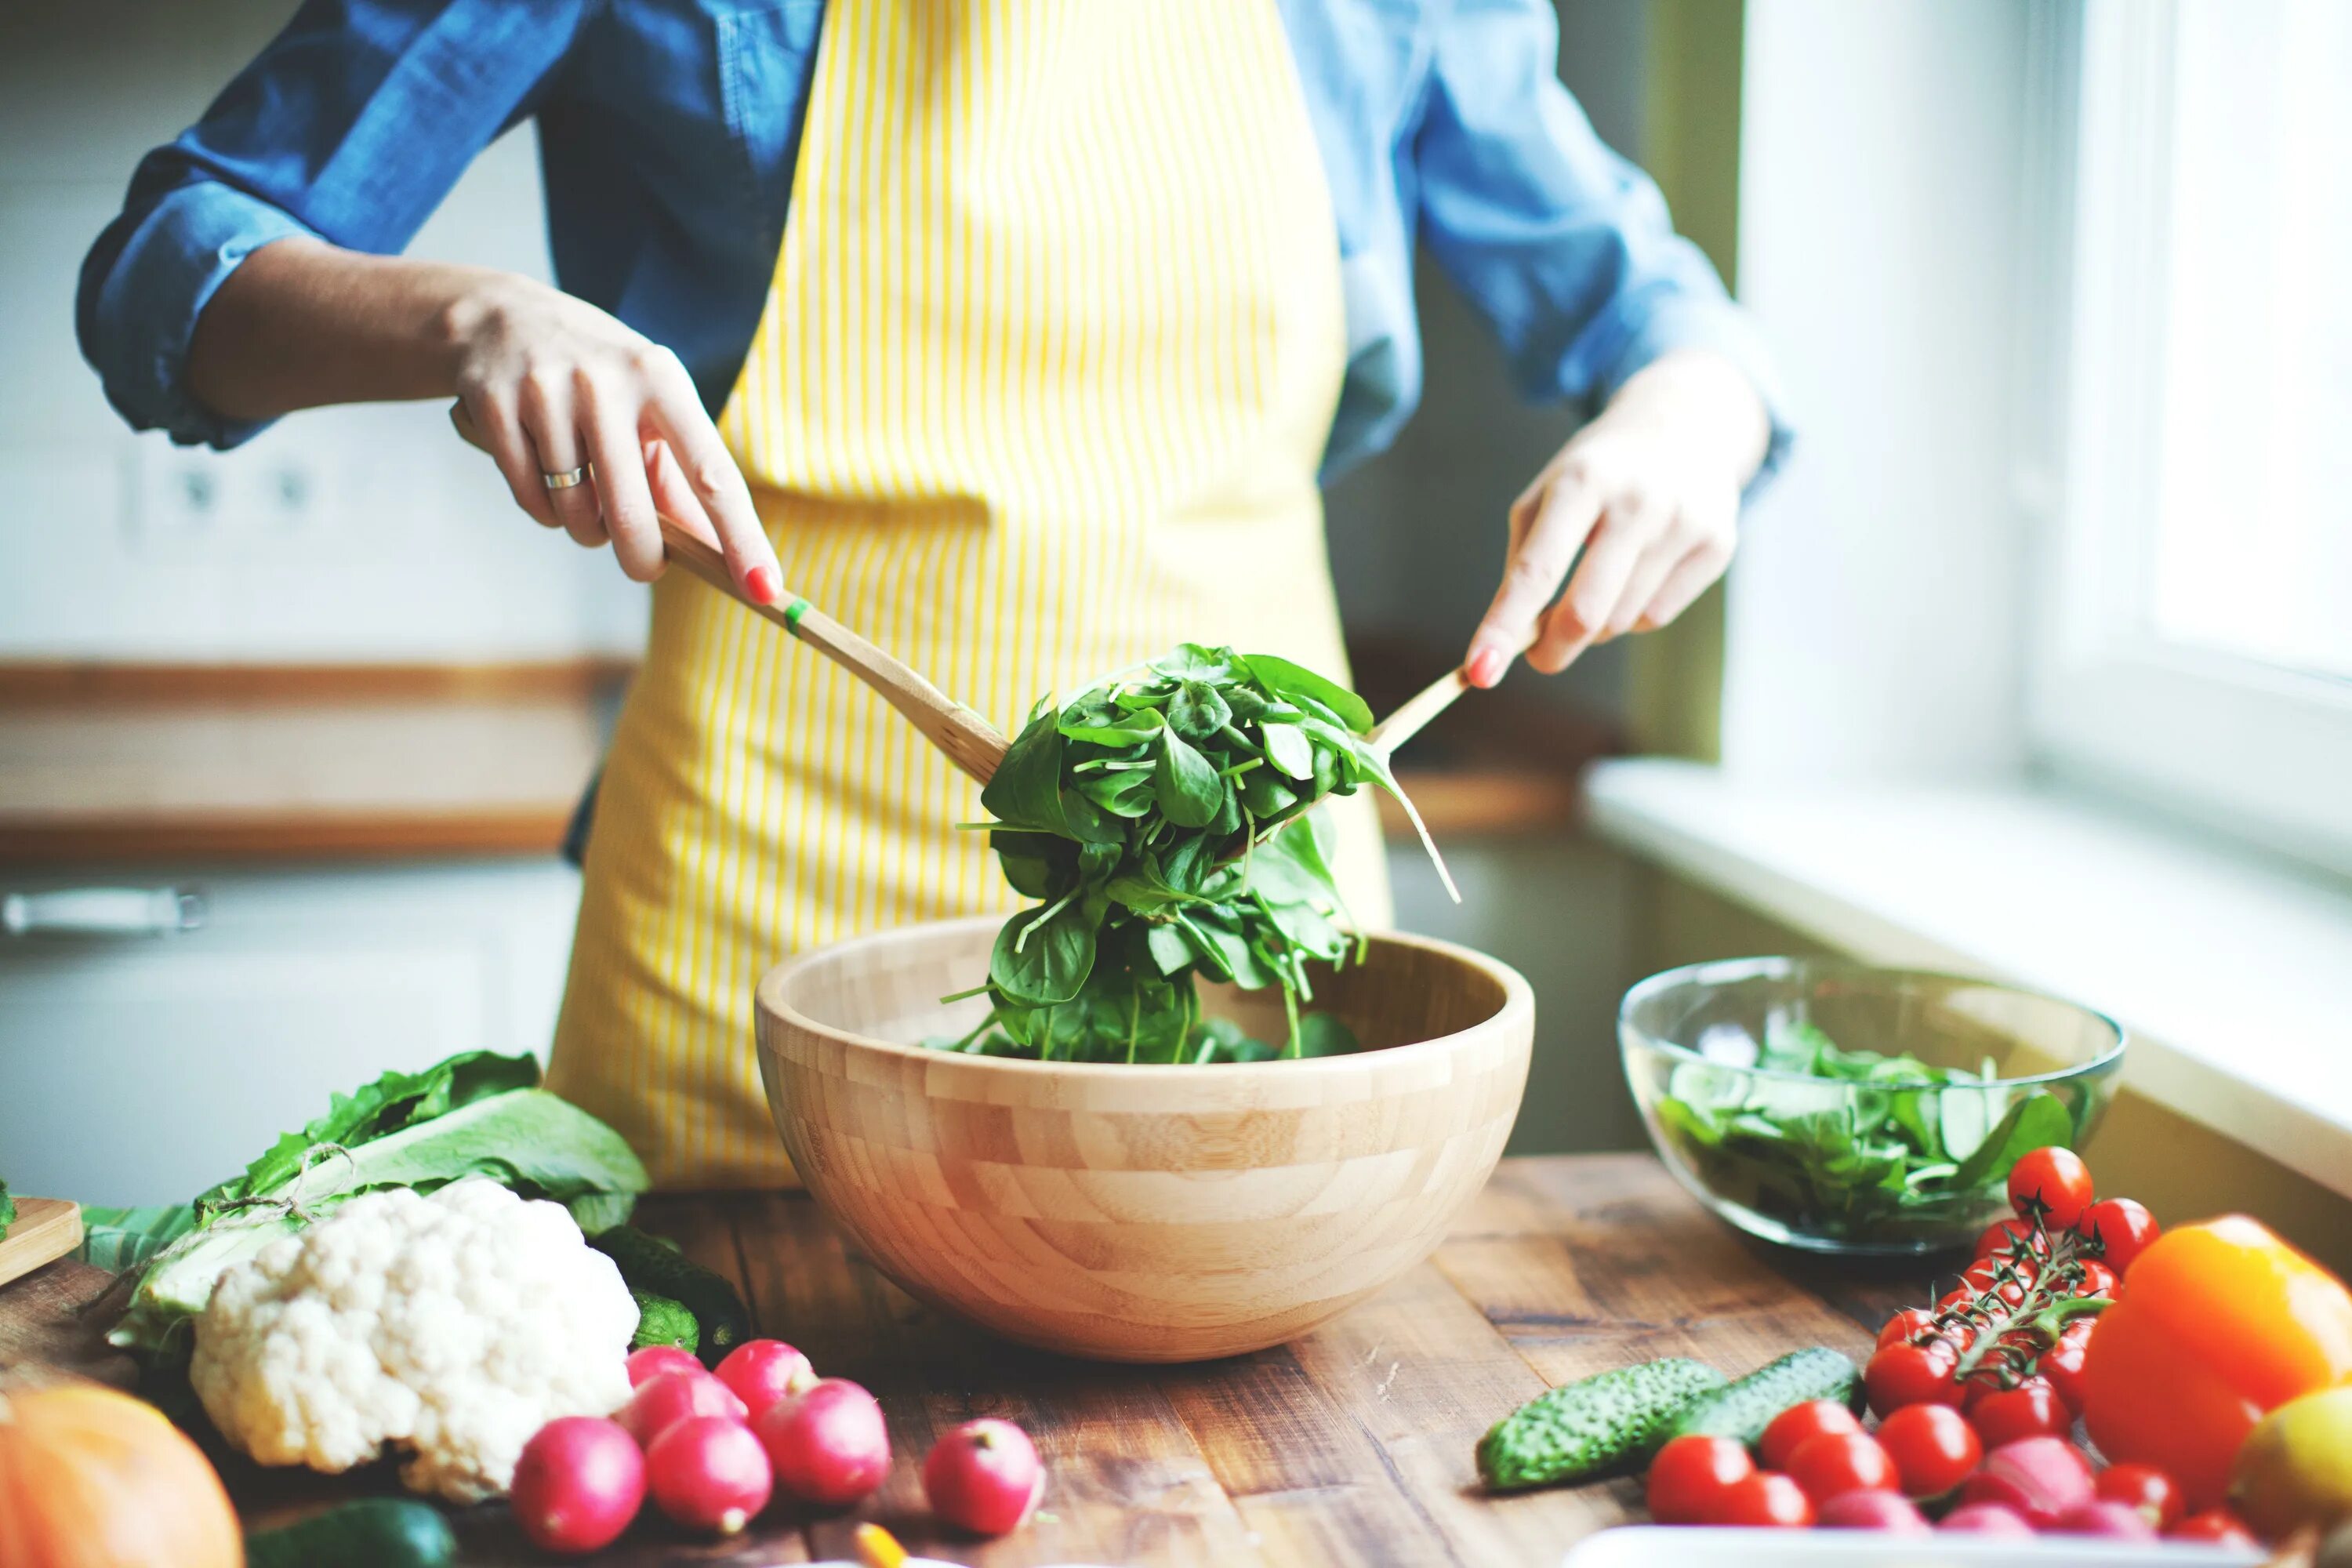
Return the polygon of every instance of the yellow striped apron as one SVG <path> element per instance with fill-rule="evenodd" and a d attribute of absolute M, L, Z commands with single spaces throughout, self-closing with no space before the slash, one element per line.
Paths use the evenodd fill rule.
<path fill-rule="evenodd" d="M 830 0 L 784 235 L 767 306 L 720 426 L 753 489 L 791 588 L 898 655 L 1011 733 L 1033 702 L 1190 639 L 1276 652 L 1346 679 L 1315 477 L 1343 374 L 1344 328 L 1329 198 L 1274 0 Z M 664 1187 L 774 1185 L 793 1178 L 761 1098 L 752 1047 L 751 994 L 764 969 L 794 952 L 897 924 L 1018 906 L 978 835 L 950 826 L 979 816 L 978 788 L 845 672 L 677 572 L 656 584 L 647 658 L 621 718 L 603 784 L 550 1085 L 623 1131 Z M 1385 924 L 1388 904 L 1369 800 L 1341 812 L 1342 879 L 1360 918 Z"/>

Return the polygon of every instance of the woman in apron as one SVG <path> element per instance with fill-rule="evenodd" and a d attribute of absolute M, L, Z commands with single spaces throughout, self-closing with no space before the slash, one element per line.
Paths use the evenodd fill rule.
<path fill-rule="evenodd" d="M 1034 700 L 1191 640 L 1271 651 L 1346 677 L 1324 543 L 1318 478 L 1386 443 L 1419 392 L 1409 264 L 1418 233 L 1495 323 L 1528 389 L 1601 406 L 1511 512 L 1504 581 L 1465 661 L 1489 686 L 1518 652 L 1554 671 L 1595 640 L 1672 619 L 1728 562 L 1740 494 L 1785 437 L 1768 417 L 1760 358 L 1704 260 L 1669 230 L 1653 186 L 1601 146 L 1550 73 L 1555 39 L 1545 0 L 1412 7 L 1365 0 L 642 0 L 518 7 L 489 0 L 313 0 L 191 132 L 150 156 L 84 270 L 84 347 L 131 422 L 226 447 L 288 410 L 348 400 L 447 396 L 529 514 L 658 577 L 657 510 L 716 539 L 747 593 L 769 602 L 787 586 L 893 651 L 1010 732 Z M 978 789 L 851 677 L 689 577 L 656 583 L 650 637 L 602 783 L 550 1085 L 623 1131 L 667 1187 L 789 1182 L 750 1050 L 753 983 L 779 957 L 867 930 L 1013 904 L 977 834 Z M 394 258 L 470 157 L 509 123 L 537 117 L 561 293 L 502 274 Z M 1362 799 L 1343 803 L 1341 879 L 1360 916 L 1386 918 L 1375 826 Z"/>

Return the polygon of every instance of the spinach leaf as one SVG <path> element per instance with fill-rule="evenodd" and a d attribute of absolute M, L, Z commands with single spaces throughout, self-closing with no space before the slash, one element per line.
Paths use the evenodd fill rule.
<path fill-rule="evenodd" d="M 1303 698 L 1326 709 L 1358 735 L 1369 732 L 1374 722 L 1370 708 L 1359 695 L 1301 666 L 1272 655 L 1257 654 L 1244 656 L 1251 673 L 1274 695 L 1296 701 Z"/>
<path fill-rule="evenodd" d="M 1215 767 L 1173 728 L 1162 734 L 1159 762 L 1152 777 L 1155 803 L 1168 821 L 1180 826 L 1201 827 L 1213 823 L 1224 803 L 1225 786 Z"/>
<path fill-rule="evenodd" d="M 1058 1005 L 1076 998 L 1093 966 L 1097 933 L 1073 895 L 1066 895 L 1059 902 L 1014 916 L 1001 929 L 991 955 L 990 976 L 992 986 L 1005 999 L 1033 1006 Z"/>

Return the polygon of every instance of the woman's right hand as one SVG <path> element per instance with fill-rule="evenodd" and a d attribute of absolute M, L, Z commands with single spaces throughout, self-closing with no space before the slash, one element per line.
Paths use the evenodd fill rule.
<path fill-rule="evenodd" d="M 717 544 L 744 593 L 757 603 L 772 603 L 782 591 L 782 574 L 744 481 L 676 354 L 584 301 L 517 275 L 477 274 L 478 281 L 443 312 L 458 400 L 450 414 L 458 433 L 495 458 L 519 506 L 544 527 L 562 528 L 583 548 L 610 542 L 625 574 L 647 582 L 661 574 L 666 560 L 656 511 Z M 590 477 L 576 486 L 551 490 L 545 478 L 586 467 Z"/>

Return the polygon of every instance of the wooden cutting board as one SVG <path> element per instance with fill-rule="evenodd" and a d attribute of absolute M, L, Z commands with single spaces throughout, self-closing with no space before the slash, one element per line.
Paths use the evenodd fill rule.
<path fill-rule="evenodd" d="M 82 1241 L 83 1230 L 79 1205 L 68 1201 L 45 1198 L 18 1197 L 16 1217 L 0 1242 L 0 1284 L 5 1284 L 73 1251 Z"/>

